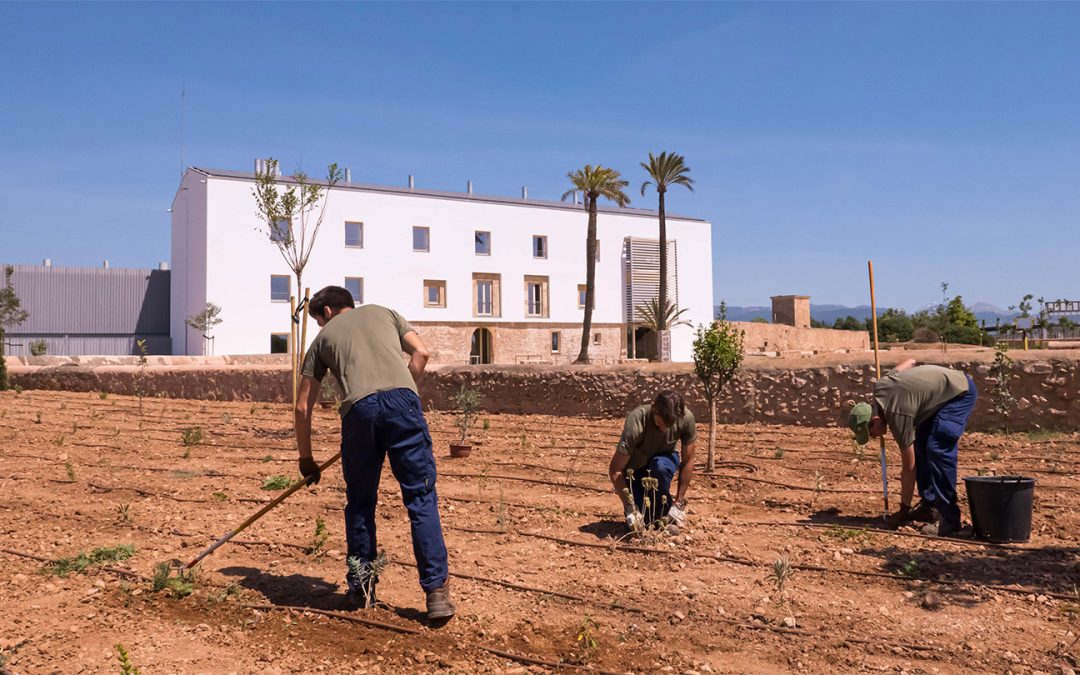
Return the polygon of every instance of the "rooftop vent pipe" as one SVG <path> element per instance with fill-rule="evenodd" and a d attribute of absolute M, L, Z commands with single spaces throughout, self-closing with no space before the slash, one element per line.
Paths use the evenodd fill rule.
<path fill-rule="evenodd" d="M 471 180 L 467 180 L 467 193 L 469 194 L 473 194 L 473 184 Z"/>
<path fill-rule="evenodd" d="M 169 265 L 167 262 L 161 261 L 163 262 L 159 262 L 158 269 L 161 270 L 169 270 Z"/>
<path fill-rule="evenodd" d="M 528 190 L 527 186 L 523 186 L 522 189 L 522 200 L 528 200 Z"/>
<path fill-rule="evenodd" d="M 43 259 L 43 266 L 47 267 L 51 267 L 52 266 L 52 262 L 50 258 L 47 258 Z"/>
<path fill-rule="evenodd" d="M 108 269 L 109 267 L 109 262 L 108 260 L 104 260 L 103 263 L 103 267 L 104 269 Z"/>
<path fill-rule="evenodd" d="M 352 182 L 351 175 L 351 169 L 349 168 L 345 168 L 344 176 L 344 180 L 347 184 Z"/>
<path fill-rule="evenodd" d="M 408 177 L 408 186 L 410 190 L 414 189 L 415 186 L 414 175 L 410 174 Z"/>

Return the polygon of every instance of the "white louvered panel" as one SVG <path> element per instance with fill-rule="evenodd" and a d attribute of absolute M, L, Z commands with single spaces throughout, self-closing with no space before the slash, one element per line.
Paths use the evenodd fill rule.
<path fill-rule="evenodd" d="M 644 303 L 659 296 L 659 241 L 655 239 L 628 237 L 624 241 L 624 274 L 626 286 L 625 299 L 626 303 L 624 315 L 629 323 L 642 321 L 638 308 Z M 668 259 L 668 300 L 678 307 L 679 302 L 678 287 L 678 268 L 677 241 L 668 239 L 667 243 Z"/>

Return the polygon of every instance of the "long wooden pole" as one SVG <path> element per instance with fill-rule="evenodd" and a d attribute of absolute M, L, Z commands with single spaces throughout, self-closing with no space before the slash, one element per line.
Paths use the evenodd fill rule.
<path fill-rule="evenodd" d="M 302 305 L 303 311 L 300 345 L 297 354 L 297 374 L 295 386 L 298 393 L 301 376 L 300 372 L 303 366 L 303 362 L 306 352 L 306 342 L 308 319 L 309 313 L 307 309 L 310 298 L 310 288 L 305 286 L 304 293 L 304 300 Z"/>
<path fill-rule="evenodd" d="M 878 333 L 876 307 L 874 278 L 872 261 L 868 261 L 868 265 L 871 305 L 871 315 L 876 376 L 880 381 L 881 371 L 879 355 Z M 886 454 L 886 444 L 884 434 L 880 438 L 880 461 L 883 490 L 884 516 L 889 516 L 889 499 Z"/>
<path fill-rule="evenodd" d="M 293 408 L 295 408 L 297 391 L 297 360 L 296 355 L 298 334 L 296 324 L 293 319 L 294 319 L 296 307 L 296 297 L 291 295 L 290 298 L 290 313 L 289 317 L 290 333 L 289 349 L 290 369 L 291 397 Z"/>
<path fill-rule="evenodd" d="M 237 527 L 219 539 L 203 551 L 186 565 L 187 570 L 192 568 L 211 553 L 237 535 L 302 487 L 308 485 L 308 479 L 300 478 L 295 482 L 284 492 L 267 504 Z M 318 468 L 323 472 L 341 457 L 340 450 Z"/>

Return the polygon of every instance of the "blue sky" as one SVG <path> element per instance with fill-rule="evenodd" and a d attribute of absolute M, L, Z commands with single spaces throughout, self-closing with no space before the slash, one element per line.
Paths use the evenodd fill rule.
<path fill-rule="evenodd" d="M 764 304 L 776 293 L 810 294 L 816 303 L 866 304 L 866 259 L 874 259 L 879 304 L 914 308 L 939 300 L 941 280 L 968 300 L 1010 305 L 1024 294 L 1080 298 L 1076 259 L 1080 241 L 1080 4 L 886 3 L 646 4 L 475 3 L 459 4 L 0 3 L 0 261 L 81 265 L 150 266 L 169 257 L 168 208 L 181 171 L 181 90 L 186 91 L 185 164 L 248 170 L 256 156 L 278 156 L 286 169 L 320 173 L 331 160 L 352 168 L 354 181 L 402 184 L 411 172 L 421 187 L 461 190 L 470 178 L 481 193 L 516 195 L 525 184 L 534 198 L 557 198 L 566 188 L 565 172 L 591 162 L 614 166 L 630 181 L 634 206 L 655 207 L 655 195 L 639 196 L 640 162 L 652 150 L 684 153 L 699 189 L 671 193 L 669 209 L 713 221 L 715 297 L 737 305 Z"/>

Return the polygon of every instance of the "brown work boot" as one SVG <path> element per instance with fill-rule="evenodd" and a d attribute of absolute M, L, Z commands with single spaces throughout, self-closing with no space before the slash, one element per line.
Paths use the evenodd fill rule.
<path fill-rule="evenodd" d="M 437 625 L 443 625 L 454 616 L 456 609 L 450 598 L 449 585 L 449 580 L 442 587 L 428 592 L 426 600 L 427 606 L 427 617 L 430 623 Z"/>
<path fill-rule="evenodd" d="M 932 503 L 921 499 L 918 505 L 908 512 L 907 519 L 911 521 L 930 523 L 935 522 L 936 518 L 935 510 Z"/>

